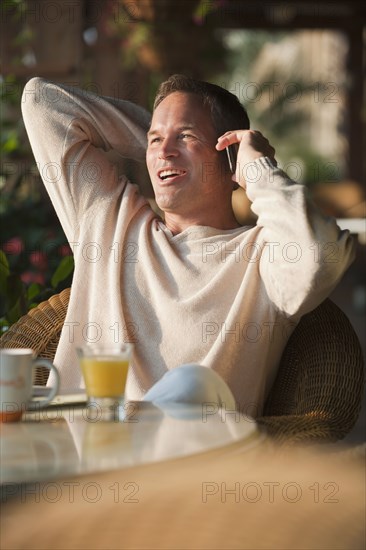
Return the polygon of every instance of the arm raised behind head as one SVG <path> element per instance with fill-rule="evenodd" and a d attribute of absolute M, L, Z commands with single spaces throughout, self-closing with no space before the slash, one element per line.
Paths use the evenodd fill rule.
<path fill-rule="evenodd" d="M 146 145 L 146 133 L 150 120 L 150 114 L 144 109 L 130 102 L 101 96 L 74 87 L 52 83 L 36 76 L 26 84 L 22 97 L 22 108 L 23 118 L 39 171 L 69 240 L 73 240 L 80 215 L 97 199 L 115 190 L 116 186 L 126 184 L 117 175 L 116 167 L 110 161 L 106 152 L 113 149 L 124 157 L 144 161 Z"/>

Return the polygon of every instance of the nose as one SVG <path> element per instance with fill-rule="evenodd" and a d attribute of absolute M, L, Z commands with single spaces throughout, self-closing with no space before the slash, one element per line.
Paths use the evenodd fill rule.
<path fill-rule="evenodd" d="M 158 157 L 161 159 L 165 159 L 178 156 L 178 150 L 174 143 L 173 139 L 167 137 L 161 142 Z"/>

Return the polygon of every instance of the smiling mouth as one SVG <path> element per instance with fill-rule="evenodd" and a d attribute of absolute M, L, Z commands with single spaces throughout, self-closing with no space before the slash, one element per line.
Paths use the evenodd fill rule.
<path fill-rule="evenodd" d="M 164 169 L 158 172 L 158 176 L 160 181 L 165 182 L 169 182 L 178 177 L 180 177 L 186 174 L 186 170 L 177 169 L 171 168 L 173 169 Z"/>

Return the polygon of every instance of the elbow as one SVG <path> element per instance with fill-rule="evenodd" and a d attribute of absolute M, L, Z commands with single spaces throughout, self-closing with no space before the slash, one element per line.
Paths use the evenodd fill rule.
<path fill-rule="evenodd" d="M 322 248 L 321 253 L 316 264 L 316 269 L 314 273 L 314 279 L 317 281 L 327 281 L 330 287 L 334 287 L 339 281 L 355 259 L 356 255 L 356 241 L 350 234 L 348 230 L 341 232 L 337 241 L 325 243 Z"/>
<path fill-rule="evenodd" d="M 322 301 L 326 298 L 336 284 L 335 279 L 334 272 L 321 266 L 311 263 L 297 270 L 293 265 L 291 269 L 283 270 L 276 278 L 267 290 L 268 296 L 282 315 L 291 318 L 299 317 L 315 308 Z"/>
<path fill-rule="evenodd" d="M 328 242 L 319 248 L 320 252 L 319 256 L 308 256 L 301 273 L 297 273 L 298 282 L 300 282 L 302 276 L 302 284 L 298 287 L 300 291 L 297 298 L 297 305 L 298 311 L 302 314 L 306 313 L 319 305 L 324 299 L 328 297 L 341 280 L 347 270 L 355 258 L 355 241 L 347 230 L 342 233 L 337 241 Z M 310 248 L 314 254 L 314 247 Z"/>
<path fill-rule="evenodd" d="M 40 77 L 33 77 L 28 81 L 24 87 L 22 94 L 21 101 L 21 109 L 24 118 L 37 107 L 41 104 L 42 99 L 44 99 L 44 92 L 45 80 Z"/>
<path fill-rule="evenodd" d="M 302 315 L 311 311 L 327 298 L 338 285 L 347 269 L 352 261 L 351 256 L 348 262 L 344 262 L 336 264 L 325 264 L 315 271 L 314 272 L 311 279 L 309 279 L 307 288 L 303 286 L 303 292 L 298 292 L 296 299 L 291 304 L 292 308 L 287 308 L 287 314 L 291 316 Z"/>

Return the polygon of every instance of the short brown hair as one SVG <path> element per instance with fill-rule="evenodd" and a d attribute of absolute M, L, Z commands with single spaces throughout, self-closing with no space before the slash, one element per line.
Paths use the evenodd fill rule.
<path fill-rule="evenodd" d="M 249 119 L 246 110 L 237 97 L 227 90 L 217 85 L 208 82 L 197 80 L 182 74 L 174 74 L 165 81 L 160 84 L 155 99 L 153 108 L 155 109 L 169 94 L 176 92 L 182 92 L 195 94 L 201 98 L 203 105 L 208 107 L 210 111 L 213 124 L 217 132 L 217 137 L 230 130 L 245 129 L 249 129 L 250 125 Z"/>

